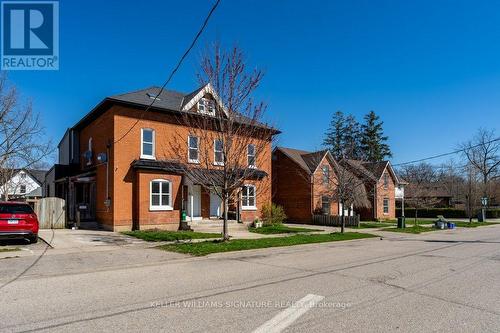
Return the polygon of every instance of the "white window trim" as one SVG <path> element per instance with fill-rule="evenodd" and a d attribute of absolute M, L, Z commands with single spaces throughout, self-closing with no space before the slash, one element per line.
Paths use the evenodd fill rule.
<path fill-rule="evenodd" d="M 385 215 L 389 215 L 390 207 L 390 202 L 389 198 L 383 198 L 383 214 Z M 387 212 L 385 212 L 385 207 L 384 203 L 387 199 Z"/>
<path fill-rule="evenodd" d="M 256 201 L 257 196 L 256 193 L 256 186 L 252 184 L 244 184 L 243 187 L 253 187 L 254 191 L 254 205 L 252 206 L 247 206 L 243 205 L 243 194 L 242 192 L 241 204 L 242 210 L 249 211 L 253 211 L 257 210 Z"/>
<path fill-rule="evenodd" d="M 200 141 L 199 137 L 192 135 L 188 135 L 187 142 L 188 149 L 187 153 L 188 155 L 188 163 L 200 164 L 199 163 L 200 145 Z M 198 153 L 198 159 L 194 160 L 195 159 L 190 159 L 190 138 L 193 137 L 197 139 L 197 147 L 196 149 Z"/>
<path fill-rule="evenodd" d="M 247 149 L 247 163 L 249 168 L 255 169 L 257 168 L 256 163 L 256 148 L 255 144 L 248 144 Z M 254 150 L 254 154 L 252 155 L 249 154 L 249 146 L 253 146 Z M 252 156 L 254 161 L 254 164 L 250 164 L 250 156 Z"/>
<path fill-rule="evenodd" d="M 150 159 L 154 160 L 156 159 L 155 154 L 155 130 L 150 128 L 141 128 L 141 153 L 140 158 L 143 159 Z M 152 132 L 152 155 L 148 155 L 144 154 L 143 149 L 144 140 L 143 139 L 143 132 L 146 130 L 148 130 Z"/>
<path fill-rule="evenodd" d="M 169 211 L 173 210 L 172 201 L 172 183 L 170 180 L 164 179 L 154 179 L 150 181 L 150 191 L 149 189 L 150 195 L 149 201 L 150 205 L 149 210 L 152 211 Z M 159 191 L 160 198 L 160 202 L 159 200 L 160 205 L 157 205 L 153 206 L 152 203 L 152 183 L 154 182 L 160 182 L 160 188 L 159 186 L 160 192 Z M 169 185 L 169 204 L 167 205 L 161 205 L 162 199 L 162 188 L 161 183 L 166 181 Z"/>
<path fill-rule="evenodd" d="M 215 101 L 204 97 L 203 97 L 198 100 L 197 107 L 199 113 L 208 115 L 213 116 L 215 116 L 215 112 L 216 108 L 215 105 Z M 213 104 L 213 109 L 210 111 L 209 112 L 208 104 Z M 203 110 L 200 110 L 200 102 L 203 102 Z"/>
<path fill-rule="evenodd" d="M 223 166 L 224 164 L 224 147 L 221 152 L 222 154 L 223 161 L 216 161 L 216 141 L 223 141 L 215 138 L 213 143 L 214 157 L 214 163 L 212 164 L 219 166 Z"/>

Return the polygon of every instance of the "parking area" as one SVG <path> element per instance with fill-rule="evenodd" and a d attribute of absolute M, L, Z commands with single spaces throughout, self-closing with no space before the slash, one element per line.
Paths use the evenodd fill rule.
<path fill-rule="evenodd" d="M 126 247 L 137 247 L 146 248 L 151 246 L 152 244 L 118 233 L 105 231 L 83 230 L 57 229 L 41 229 L 39 232 L 39 238 L 38 242 L 34 244 L 30 244 L 28 240 L 22 239 L 8 239 L 0 240 L 0 258 L 13 257 L 17 257 L 33 255 L 38 255 L 43 252 L 50 254 L 79 253 L 84 252 L 106 251 Z"/>

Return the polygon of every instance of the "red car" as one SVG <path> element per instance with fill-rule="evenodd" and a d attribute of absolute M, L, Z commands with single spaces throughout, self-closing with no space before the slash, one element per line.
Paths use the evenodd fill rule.
<path fill-rule="evenodd" d="M 39 222 L 36 215 L 29 204 L 22 202 L 0 202 L 0 239 L 5 238 L 26 238 L 32 243 L 36 243 L 38 239 Z"/>

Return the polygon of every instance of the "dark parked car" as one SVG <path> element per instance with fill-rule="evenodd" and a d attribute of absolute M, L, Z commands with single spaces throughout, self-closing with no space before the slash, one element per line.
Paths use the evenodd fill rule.
<path fill-rule="evenodd" d="M 5 238 L 26 238 L 32 243 L 36 243 L 38 239 L 39 222 L 36 215 L 29 204 L 21 202 L 0 202 L 0 239 Z"/>

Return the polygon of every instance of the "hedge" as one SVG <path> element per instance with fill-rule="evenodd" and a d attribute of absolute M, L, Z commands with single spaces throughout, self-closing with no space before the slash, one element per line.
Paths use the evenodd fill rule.
<path fill-rule="evenodd" d="M 467 218 L 468 216 L 465 210 L 461 209 L 447 208 L 429 208 L 427 209 L 418 209 L 418 217 L 425 218 L 435 218 L 439 215 L 442 215 L 446 218 Z M 486 211 L 486 218 L 500 218 L 500 209 L 491 209 Z M 405 208 L 405 217 L 415 217 L 415 208 Z M 396 216 L 399 217 L 401 216 L 401 209 L 397 207 L 396 212 Z M 476 217 L 477 213 L 473 215 Z"/>

